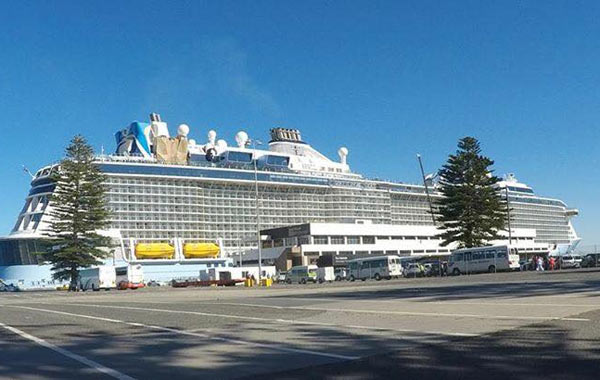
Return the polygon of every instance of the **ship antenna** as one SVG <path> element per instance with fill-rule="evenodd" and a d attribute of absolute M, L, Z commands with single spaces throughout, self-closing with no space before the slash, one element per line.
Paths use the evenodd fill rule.
<path fill-rule="evenodd" d="M 426 194 L 427 196 L 427 200 L 429 204 L 431 215 L 434 226 L 436 225 L 435 215 L 434 212 L 428 187 L 426 179 L 424 172 L 421 156 L 420 154 L 417 154 L 417 157 L 419 164 L 422 176 Z"/>
<path fill-rule="evenodd" d="M 29 175 L 33 180 L 35 177 L 28 168 L 24 165 L 22 165 L 23 171 L 28 174 L 29 174 Z"/>

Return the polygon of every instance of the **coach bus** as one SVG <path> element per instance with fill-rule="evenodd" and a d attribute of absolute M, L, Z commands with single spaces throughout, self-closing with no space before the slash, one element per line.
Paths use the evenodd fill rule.
<path fill-rule="evenodd" d="M 460 249 L 453 251 L 449 258 L 448 265 L 448 273 L 455 275 L 474 273 L 481 273 L 485 272 L 494 273 L 498 271 L 516 270 L 520 269 L 518 249 L 510 246 L 505 245 L 501 246 L 491 246 L 471 248 Z"/>
<path fill-rule="evenodd" d="M 364 257 L 351 260 L 348 261 L 348 268 L 347 279 L 351 281 L 358 279 L 362 280 L 371 279 L 380 280 L 384 278 L 388 279 L 400 277 L 402 274 L 402 268 L 399 256 L 393 255 L 386 256 Z"/>

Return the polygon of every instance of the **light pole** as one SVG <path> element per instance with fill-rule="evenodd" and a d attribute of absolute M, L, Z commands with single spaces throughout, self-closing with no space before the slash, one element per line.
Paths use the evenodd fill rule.
<path fill-rule="evenodd" d="M 510 220 L 510 207 L 509 200 L 508 185 L 505 185 L 505 192 L 507 208 L 507 219 L 509 238 L 509 245 L 512 244 L 512 236 Z"/>
<path fill-rule="evenodd" d="M 258 140 L 252 139 L 246 143 L 251 143 L 253 147 L 253 160 L 254 170 L 255 188 L 256 222 L 257 245 L 258 251 L 258 279 L 260 285 L 262 282 L 262 249 L 261 245 L 260 222 L 259 195 L 258 186 L 257 158 L 257 154 L 256 145 L 262 145 L 262 142 Z"/>

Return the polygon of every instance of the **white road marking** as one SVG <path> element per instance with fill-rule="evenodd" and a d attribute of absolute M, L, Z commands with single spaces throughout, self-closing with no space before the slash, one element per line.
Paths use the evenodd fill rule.
<path fill-rule="evenodd" d="M 507 302 L 498 302 L 494 301 L 486 302 L 464 301 L 455 301 L 451 300 L 445 301 L 433 301 L 423 300 L 422 298 L 414 299 L 399 299 L 395 300 L 383 299 L 363 299 L 341 298 L 310 298 L 309 301 L 341 302 L 378 303 L 409 304 L 418 304 L 427 305 L 431 304 L 454 305 L 492 306 L 496 305 L 501 306 L 522 306 L 527 307 L 531 306 L 548 307 L 570 307 L 593 308 L 600 308 L 600 304 L 574 304 L 552 303 L 529 303 Z M 201 302 L 205 304 L 209 302 Z M 294 297 L 288 297 L 292 299 Z M 299 300 L 296 297 L 295 300 Z"/>
<path fill-rule="evenodd" d="M 333 312 L 362 313 L 371 314 L 401 315 L 408 316 L 450 317 L 484 319 L 513 320 L 552 320 L 575 321 L 589 321 L 589 319 L 564 317 L 542 316 L 517 316 L 495 315 L 468 314 L 458 313 L 419 312 L 403 311 L 377 310 L 349 309 L 343 309 L 326 307 L 294 306 L 279 306 L 255 304 L 243 303 L 213 303 L 203 302 L 203 304 L 228 305 L 281 309 L 302 310 L 314 311 Z"/>
<path fill-rule="evenodd" d="M 320 352 L 309 350 L 284 347 L 256 342 L 246 341 L 232 338 L 228 338 L 175 329 L 161 326 L 149 325 L 136 322 L 131 322 L 108 318 L 66 312 L 47 309 L 36 308 L 23 306 L 9 306 L 8 307 L 20 308 L 28 310 L 52 313 L 69 316 L 122 324 L 138 327 L 164 331 L 181 335 L 192 336 L 212 340 L 229 343 L 239 344 L 249 346 L 260 347 L 272 350 L 292 353 L 309 355 L 325 357 L 343 360 L 355 360 L 361 357 Z M 97 306 L 101 308 L 106 306 Z"/>
<path fill-rule="evenodd" d="M 111 368 L 106 367 L 94 361 L 57 346 L 50 343 L 40 338 L 36 337 L 16 328 L 7 325 L 0 322 L 0 326 L 26 339 L 34 342 L 39 345 L 54 351 L 90 367 L 111 377 L 121 380 L 135 380 L 134 378 L 124 374 Z"/>
<path fill-rule="evenodd" d="M 271 322 L 283 324 L 291 324 L 312 325 L 319 326 L 369 330 L 380 331 L 392 331 L 406 333 L 417 333 L 423 335 L 437 335 L 461 337 L 472 337 L 480 335 L 478 334 L 437 331 L 428 331 L 404 329 L 378 327 L 355 325 L 345 325 L 334 323 L 295 320 L 276 318 L 267 318 L 213 313 L 179 310 L 172 310 L 149 308 L 128 306 L 98 305 L 79 303 L 74 304 L 64 304 L 71 306 L 82 306 L 100 308 L 108 308 L 158 312 L 177 314 L 185 314 L 206 316 L 223 318 L 247 320 L 265 322 Z"/>

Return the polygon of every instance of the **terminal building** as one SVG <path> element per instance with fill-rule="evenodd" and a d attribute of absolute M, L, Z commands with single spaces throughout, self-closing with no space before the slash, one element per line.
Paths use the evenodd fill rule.
<path fill-rule="evenodd" d="M 441 258 L 447 257 L 456 245 L 442 246 L 442 240 L 437 236 L 441 231 L 432 226 L 401 226 L 374 224 L 362 220 L 358 223 L 308 223 L 271 229 L 262 230 L 261 258 L 264 265 L 276 265 L 278 270 L 287 270 L 293 266 L 317 264 L 321 261 L 334 265 L 344 265 L 348 260 L 365 256 L 394 255 L 418 258 L 426 257 Z M 514 228 L 511 232 L 510 244 L 517 248 L 522 256 L 549 253 L 547 244 L 536 242 L 536 231 L 532 229 Z M 236 263 L 254 264 L 258 262 L 258 251 L 255 249 L 234 258 Z M 492 244 L 509 244 L 509 238 L 504 239 L 490 242 Z"/>

